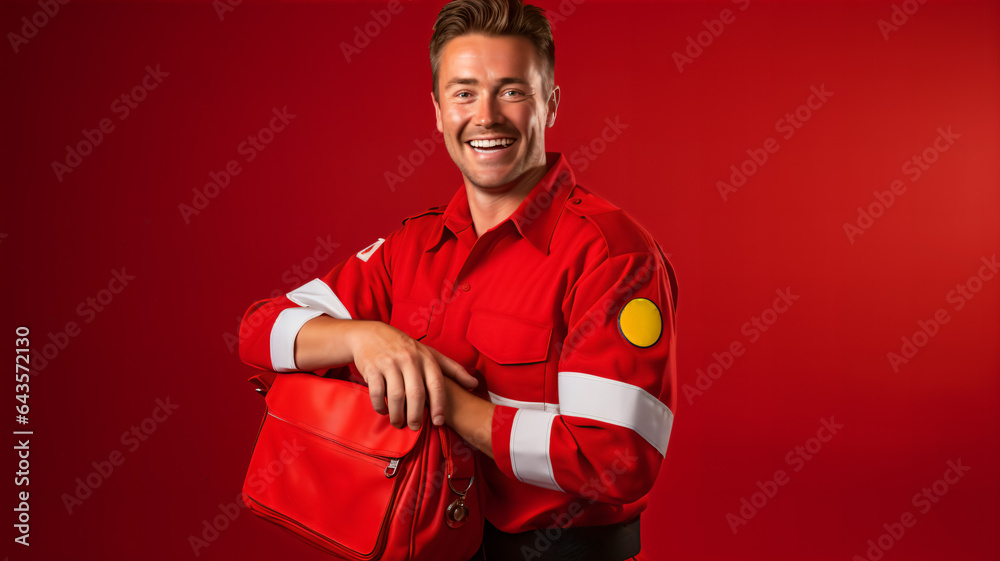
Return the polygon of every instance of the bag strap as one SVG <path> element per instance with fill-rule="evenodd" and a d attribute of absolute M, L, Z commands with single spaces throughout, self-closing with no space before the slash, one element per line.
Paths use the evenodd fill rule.
<path fill-rule="evenodd" d="M 455 493 L 462 496 L 470 489 L 475 478 L 475 451 L 449 427 L 445 426 L 435 427 L 438 432 L 446 467 L 446 479 L 451 490 Z M 468 452 L 467 456 L 461 452 Z M 462 451 L 462 446 L 467 449 Z"/>
<path fill-rule="evenodd" d="M 248 381 L 261 396 L 265 397 L 267 393 L 270 389 L 278 373 L 271 371 L 257 371 L 257 373 L 249 378 Z"/>

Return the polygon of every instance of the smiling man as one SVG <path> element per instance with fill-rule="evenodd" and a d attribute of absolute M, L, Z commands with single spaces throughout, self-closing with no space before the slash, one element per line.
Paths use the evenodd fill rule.
<path fill-rule="evenodd" d="M 482 549 L 475 559 L 520 559 L 617 561 L 640 558 L 639 520 L 665 454 L 672 425 L 675 400 L 674 317 L 677 293 L 673 272 L 657 241 L 626 213 L 578 184 L 563 154 L 545 151 L 545 130 L 555 124 L 561 93 L 554 80 L 554 46 L 549 23 L 540 9 L 515 0 L 455 0 L 440 10 L 431 41 L 432 103 L 448 152 L 464 179 L 449 203 L 403 219 L 402 227 L 358 252 L 326 274 L 280 297 L 250 306 L 241 329 L 241 358 L 252 365 L 280 372 L 325 370 L 348 365 L 356 380 L 368 386 L 373 407 L 398 428 L 420 429 L 426 402 L 434 425 L 447 424 L 478 449 L 487 490 L 484 508 L 487 521 Z"/>

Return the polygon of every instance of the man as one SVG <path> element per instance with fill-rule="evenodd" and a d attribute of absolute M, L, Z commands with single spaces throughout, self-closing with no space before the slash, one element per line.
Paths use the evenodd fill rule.
<path fill-rule="evenodd" d="M 639 555 L 639 517 L 664 456 L 673 419 L 676 286 L 671 268 L 656 241 L 626 213 L 578 185 L 564 155 L 545 152 L 544 131 L 554 124 L 561 93 L 554 81 L 554 48 L 549 24 L 541 10 L 517 0 L 457 0 L 441 9 L 430 45 L 433 85 L 431 95 L 439 130 L 464 182 L 447 204 L 404 219 L 402 226 L 336 266 L 331 272 L 281 297 L 257 303 L 246 312 L 240 350 L 244 362 L 280 372 L 317 371 L 348 364 L 358 381 L 367 384 L 373 406 L 396 427 L 420 428 L 426 399 L 434 425 L 446 424 L 478 449 L 488 489 L 484 507 L 488 522 L 479 559 L 585 559 L 619 561 Z"/>

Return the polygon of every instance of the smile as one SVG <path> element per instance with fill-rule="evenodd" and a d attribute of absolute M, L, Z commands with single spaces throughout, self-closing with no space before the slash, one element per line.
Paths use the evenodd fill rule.
<path fill-rule="evenodd" d="M 479 139 L 471 140 L 466 142 L 472 149 L 478 153 L 485 154 L 490 154 L 504 151 L 517 141 L 513 138 L 497 138 L 495 139 Z"/>

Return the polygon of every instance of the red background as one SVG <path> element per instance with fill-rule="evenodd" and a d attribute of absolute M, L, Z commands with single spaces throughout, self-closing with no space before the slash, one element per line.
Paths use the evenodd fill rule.
<path fill-rule="evenodd" d="M 557 79 L 563 93 L 556 128 L 548 130 L 548 150 L 571 154 L 600 136 L 607 117 L 628 125 L 577 177 L 642 222 L 672 256 L 679 278 L 678 385 L 689 386 L 735 340 L 747 349 L 699 396 L 679 395 L 672 441 L 643 522 L 643 547 L 652 559 L 852 559 L 909 510 L 917 521 L 885 554 L 885 559 L 993 559 L 1000 553 L 998 355 L 1000 279 L 987 280 L 960 311 L 947 295 L 1000 249 L 1000 12 L 995 2 L 926 2 L 885 40 L 877 22 L 893 16 L 892 2 L 768 3 L 649 3 L 537 1 L 556 14 Z M 243 3 L 220 19 L 209 3 L 91 3 L 73 0 L 15 52 L 2 46 L 2 204 L 0 223 L 3 284 L 2 334 L 12 361 L 16 326 L 28 325 L 36 354 L 72 320 L 81 328 L 31 379 L 29 425 L 16 425 L 13 378 L 2 385 L 4 550 L 11 559 L 187 559 L 195 556 L 190 543 L 239 491 L 263 407 L 231 345 L 241 314 L 253 300 L 296 287 L 398 227 L 403 217 L 448 200 L 462 180 L 442 145 L 394 191 L 384 179 L 434 128 L 427 46 L 439 3 L 408 2 L 349 63 L 341 49 L 386 3 Z M 322 555 L 244 511 L 198 555 L 207 559 L 323 559 Z M 13 429 L 35 430 L 30 440 L 30 548 L 14 544 Z M 772 136 L 781 147 L 725 202 L 715 185 Z M 187 224 L 178 209 L 232 159 L 242 159 L 242 171 Z M 237 146 L 285 105 L 296 116 L 252 162 L 243 161 Z M 116 128 L 60 182 L 51 166 L 106 117 Z M 843 228 L 898 178 L 907 188 L 864 234 L 850 241 Z M 790 478 L 735 534 L 726 518 L 781 468 Z M 896 372 L 887 357 L 942 307 L 950 319 Z M 116 449 L 125 459 L 70 515 L 61 500 Z M 736 17 L 680 72 L 672 57 L 726 8 Z M 740 329 L 787 288 L 800 299 L 754 342 Z M 958 459 L 970 469 L 924 514 L 910 501 Z M 123 121 L 110 105 L 141 82 L 149 64 L 169 74 Z M 913 183 L 903 163 L 933 145 L 939 126 L 961 136 Z M 132 452 L 120 435 L 144 420 L 166 397 L 180 407 Z M 822 85 L 833 95 L 787 140 L 774 127 Z M 785 460 L 832 416 L 843 428 L 797 471 Z M 76 307 L 101 291 L 121 267 L 135 279 L 99 313 L 83 316 Z M 1 30 L 7 35 L 40 9 L 35 2 L 3 2 Z M 331 256 L 312 262 L 318 237 L 339 244 Z M 296 279 L 294 265 L 316 268 Z"/>

